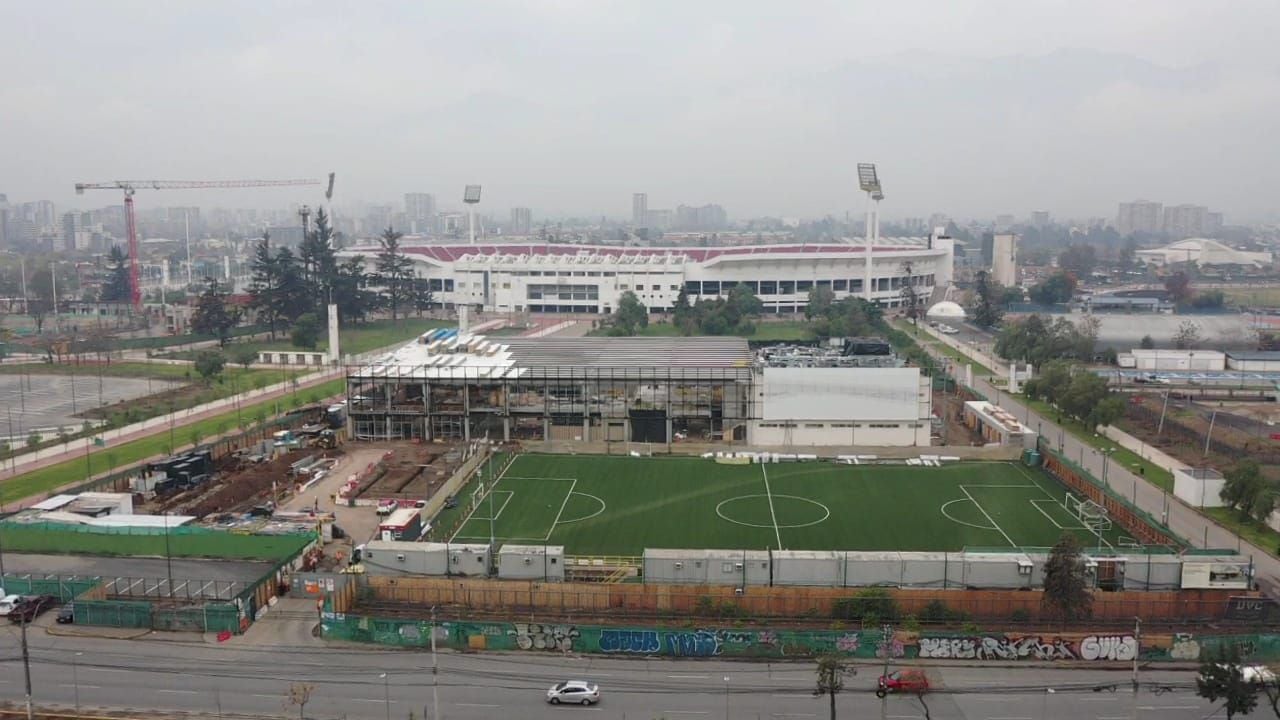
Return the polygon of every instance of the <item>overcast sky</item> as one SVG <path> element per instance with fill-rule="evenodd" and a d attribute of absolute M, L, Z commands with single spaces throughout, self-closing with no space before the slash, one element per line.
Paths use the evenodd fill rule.
<path fill-rule="evenodd" d="M 6 28 L 0 47 L 0 190 L 14 202 L 44 198 L 87 207 L 117 202 L 109 196 L 74 198 L 73 182 L 118 179 L 293 178 L 338 172 L 338 203 L 398 202 L 405 191 L 435 192 L 442 206 L 457 205 L 465 182 L 485 184 L 484 208 L 530 205 L 536 217 L 564 214 L 629 216 L 631 192 L 647 191 L 651 208 L 718 202 L 735 218 L 770 214 L 808 217 L 862 210 L 853 165 L 875 160 L 885 185 L 888 218 L 944 212 L 960 218 L 1047 208 L 1057 216 L 1114 216 L 1117 201 L 1138 198 L 1207 204 L 1236 221 L 1276 219 L 1280 169 L 1280 53 L 1274 49 L 1280 4 L 1272 0 L 932 0 L 928 2 L 753 2 L 556 0 L 545 2 L 85 2 L 0 0 Z M 319 200 L 317 190 L 145 194 L 139 205 L 274 206 Z"/>

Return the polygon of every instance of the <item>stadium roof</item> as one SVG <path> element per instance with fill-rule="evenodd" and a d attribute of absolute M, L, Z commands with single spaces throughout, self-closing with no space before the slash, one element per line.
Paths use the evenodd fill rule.
<path fill-rule="evenodd" d="M 753 358 L 745 339 L 734 337 L 597 337 L 489 338 L 439 328 L 375 360 L 351 375 L 360 378 L 481 379 L 589 376 L 617 374 L 640 375 L 640 370 L 711 371 L 750 371 Z"/>

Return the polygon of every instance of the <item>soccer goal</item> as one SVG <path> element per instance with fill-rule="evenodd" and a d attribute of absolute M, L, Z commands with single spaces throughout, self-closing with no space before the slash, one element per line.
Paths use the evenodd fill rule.
<path fill-rule="evenodd" d="M 1077 518 L 1083 527 L 1099 537 L 1099 546 L 1102 542 L 1102 534 L 1112 528 L 1112 521 L 1106 508 L 1096 502 L 1086 498 L 1080 498 L 1067 492 L 1064 504 L 1068 511 Z"/>

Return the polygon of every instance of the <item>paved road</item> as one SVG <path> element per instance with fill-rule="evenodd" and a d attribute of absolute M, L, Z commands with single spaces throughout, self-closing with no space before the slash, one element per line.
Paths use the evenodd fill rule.
<path fill-rule="evenodd" d="M 1173 496 L 1117 463 L 1110 462 L 1103 454 L 1066 432 L 1050 418 L 1039 415 L 1001 389 L 994 386 L 985 378 L 975 376 L 975 389 L 1023 421 L 1028 427 L 1036 429 L 1051 445 L 1061 450 L 1067 458 L 1080 464 L 1096 478 L 1106 478 L 1108 485 L 1117 492 L 1131 499 L 1136 505 L 1157 518 L 1167 517 L 1166 522 L 1173 531 L 1196 546 L 1236 550 L 1251 558 L 1255 567 L 1255 578 L 1263 590 L 1273 597 L 1280 597 L 1280 561 L 1205 517 Z"/>
<path fill-rule="evenodd" d="M 29 632 L 34 696 L 37 704 L 73 707 L 78 693 L 82 708 L 133 708 L 283 715 L 297 711 L 287 701 L 290 686 L 301 681 L 315 685 L 307 716 L 317 718 L 428 718 L 432 700 L 430 653 L 326 647 L 318 641 L 307 645 L 195 644 L 149 640 L 134 641 L 55 637 L 36 627 Z M 729 718 L 826 718 L 826 699 L 812 697 L 813 664 L 621 659 L 540 654 L 439 654 L 439 717 L 460 719 L 573 717 L 690 720 Z M 1142 671 L 1139 693 L 1132 694 L 1128 669 L 986 668 L 944 666 L 928 668 L 940 691 L 926 697 L 932 719 L 997 720 L 1158 718 L 1162 720 L 1190 720 L 1208 715 L 1214 707 L 1194 696 L 1192 671 Z M 882 704 L 870 691 L 881 668 L 864 664 L 837 701 L 841 717 L 922 718 L 926 715 L 916 699 L 893 697 Z M 584 678 L 600 683 L 604 699 L 597 708 L 557 708 L 542 703 L 544 688 L 564 678 Z M 0 699 L 19 703 L 23 697 L 23 676 L 15 627 L 0 628 L 0 641 L 12 650 L 0 665 Z M 1155 687 L 1177 685 L 1179 689 L 1155 695 Z"/>

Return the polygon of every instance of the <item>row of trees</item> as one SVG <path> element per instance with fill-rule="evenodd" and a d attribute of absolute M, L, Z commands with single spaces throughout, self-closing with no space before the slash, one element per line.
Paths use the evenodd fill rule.
<path fill-rule="evenodd" d="M 755 331 L 753 322 L 763 310 L 763 304 L 752 290 L 744 284 L 738 284 L 728 290 L 726 297 L 700 298 L 696 303 L 690 304 L 687 294 L 681 290 L 673 310 L 673 322 L 683 335 L 748 335 Z"/>
<path fill-rule="evenodd" d="M 1125 407 L 1123 397 L 1109 390 L 1106 379 L 1076 363 L 1066 360 L 1051 360 L 1040 367 L 1036 377 L 1026 382 L 1024 389 L 1027 395 L 1047 402 L 1057 407 L 1062 413 L 1091 427 L 1111 424 L 1123 416 Z"/>
<path fill-rule="evenodd" d="M 1044 315 L 1033 314 L 1021 319 L 1005 323 L 1000 329 L 995 347 L 995 352 L 1005 359 L 1028 363 L 1040 367 L 1050 360 L 1070 358 L 1092 363 L 1101 323 L 1095 316 L 1086 316 L 1074 324 L 1062 316 L 1051 321 Z"/>

